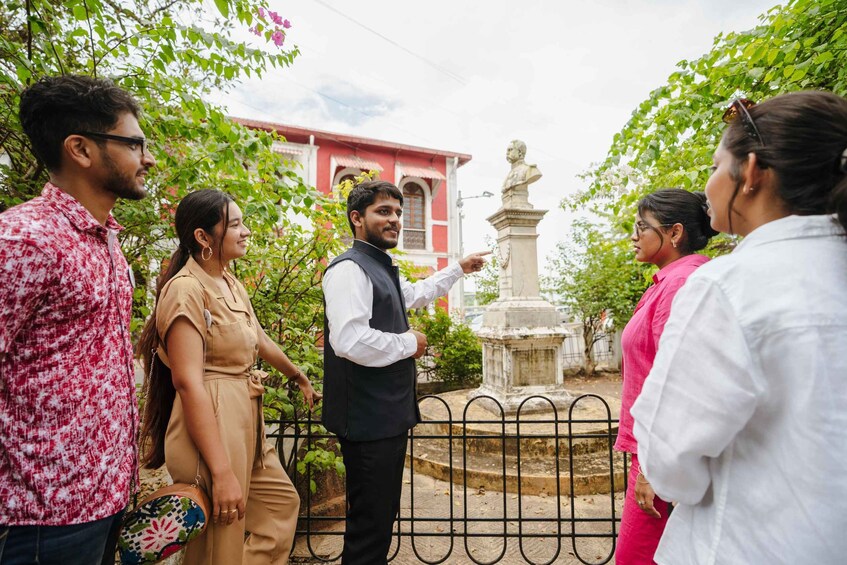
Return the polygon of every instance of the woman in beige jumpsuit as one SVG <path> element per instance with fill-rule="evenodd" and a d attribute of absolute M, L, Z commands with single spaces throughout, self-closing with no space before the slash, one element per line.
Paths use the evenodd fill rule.
<path fill-rule="evenodd" d="M 165 463 L 173 481 L 192 483 L 198 472 L 212 500 L 212 521 L 204 534 L 186 547 L 185 565 L 286 564 L 292 547 L 300 500 L 273 447 L 265 441 L 262 407 L 262 372 L 253 368 L 258 356 L 297 382 L 310 408 L 319 397 L 305 376 L 268 337 L 257 321 L 245 289 L 225 268 L 230 261 L 244 255 L 249 231 L 244 225 L 240 209 L 224 192 L 203 189 L 186 196 L 177 208 L 175 220 L 180 245 L 160 279 L 155 313 L 145 328 L 139 348 L 149 372 L 142 436 L 145 440 L 144 465 L 155 468 Z"/>

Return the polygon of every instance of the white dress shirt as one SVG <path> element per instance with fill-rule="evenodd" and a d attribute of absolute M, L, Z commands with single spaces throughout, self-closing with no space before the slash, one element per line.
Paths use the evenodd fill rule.
<path fill-rule="evenodd" d="M 347 359 L 359 365 L 371 367 L 384 367 L 413 355 L 417 349 L 416 337 L 408 333 L 399 334 L 384 332 L 370 327 L 369 322 L 372 316 L 373 288 L 371 281 L 362 268 L 352 260 L 346 260 L 334 266 L 325 273 L 322 283 L 325 300 L 325 310 L 328 323 L 330 344 L 338 357 Z M 401 277 L 400 284 L 407 309 L 424 307 L 439 297 L 447 293 L 454 283 L 463 276 L 463 270 L 457 262 L 414 284 Z"/>
<path fill-rule="evenodd" d="M 676 295 L 652 371 L 631 411 L 643 472 L 660 498 L 679 502 L 669 521 L 654 560 L 661 564 L 847 564 L 847 305 L 847 240 L 830 216 L 791 216 L 764 225 L 750 233 L 730 255 L 716 259 L 699 268 Z"/>

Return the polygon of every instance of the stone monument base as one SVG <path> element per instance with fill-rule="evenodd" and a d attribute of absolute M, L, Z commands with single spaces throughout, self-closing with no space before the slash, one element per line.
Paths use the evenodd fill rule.
<path fill-rule="evenodd" d="M 554 325 L 547 327 L 482 327 L 478 333 L 483 345 L 483 385 L 469 394 L 469 400 L 481 396 L 491 396 L 497 403 L 480 399 L 479 403 L 495 414 L 500 414 L 498 402 L 506 414 L 515 414 L 520 407 L 521 413 L 526 413 L 551 410 L 554 405 L 557 410 L 569 408 L 573 398 L 564 388 L 562 364 L 562 344 L 568 334 L 563 327 Z M 551 400 L 553 404 L 540 398 L 524 401 L 535 394 Z M 486 310 L 486 316 L 492 313 Z"/>
<path fill-rule="evenodd" d="M 561 332 L 564 337 L 565 331 L 559 324 L 560 314 L 553 305 L 540 297 L 512 297 L 508 298 L 500 298 L 486 307 L 483 313 L 483 326 L 477 334 L 481 336 L 490 335 L 496 339 L 501 336 L 508 337 L 504 332 L 520 333 L 535 332 L 539 329 L 543 331 Z"/>

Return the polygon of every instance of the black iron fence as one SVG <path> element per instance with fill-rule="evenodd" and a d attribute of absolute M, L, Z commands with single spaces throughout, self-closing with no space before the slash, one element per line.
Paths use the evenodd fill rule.
<path fill-rule="evenodd" d="M 410 432 L 403 500 L 389 559 L 395 563 L 472 563 L 482 565 L 501 563 L 578 563 L 598 565 L 612 561 L 628 464 L 626 458 L 613 450 L 618 423 L 604 398 L 594 395 L 579 396 L 565 409 L 558 409 L 551 400 L 537 395 L 524 400 L 514 415 L 507 414 L 496 399 L 484 395 L 469 401 L 444 395 L 419 398 L 424 421 Z M 339 560 L 345 521 L 343 489 L 335 505 L 316 498 L 308 488 L 301 502 L 297 555 L 307 562 L 335 562 Z M 283 459 L 296 481 L 302 480 L 293 464 L 296 453 L 311 449 L 316 442 L 333 438 L 312 421 L 280 420 L 267 422 L 270 438 L 276 438 Z M 310 465 L 306 465 L 306 479 L 314 479 Z"/>

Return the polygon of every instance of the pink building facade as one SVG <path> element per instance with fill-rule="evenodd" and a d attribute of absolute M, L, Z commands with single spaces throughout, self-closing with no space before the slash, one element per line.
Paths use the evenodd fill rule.
<path fill-rule="evenodd" d="M 391 142 L 255 120 L 236 118 L 239 123 L 251 128 L 277 132 L 286 139 L 275 148 L 287 159 L 300 165 L 299 173 L 305 183 L 327 193 L 345 178 L 373 170 L 377 171 L 380 179 L 394 183 L 404 193 L 404 212 L 403 231 L 398 249 L 403 250 L 405 258 L 424 270 L 435 271 L 460 258 L 461 248 L 459 219 L 457 170 L 472 159 L 471 155 L 412 146 Z M 457 283 L 448 295 L 447 304 L 451 311 L 461 310 L 463 285 Z"/>

